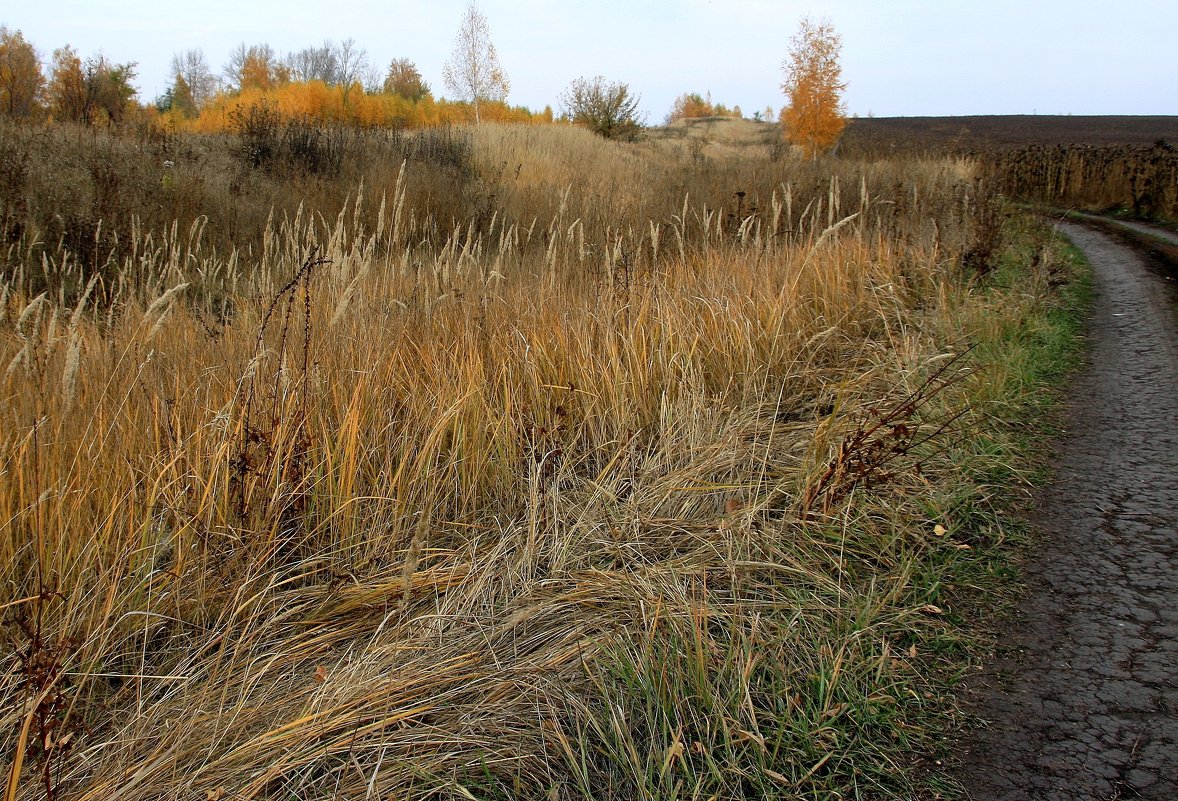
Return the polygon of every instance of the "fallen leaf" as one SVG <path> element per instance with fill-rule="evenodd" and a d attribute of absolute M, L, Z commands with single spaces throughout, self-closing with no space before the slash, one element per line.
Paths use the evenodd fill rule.
<path fill-rule="evenodd" d="M 825 710 L 822 714 L 822 718 L 827 719 L 833 719 L 842 715 L 848 708 L 847 704 L 843 703 Z"/>
<path fill-rule="evenodd" d="M 317 683 L 321 683 L 325 682 L 327 677 L 327 673 L 326 669 L 321 666 L 317 666 L 314 673 L 314 678 Z"/>
<path fill-rule="evenodd" d="M 944 610 L 937 606 L 932 604 L 927 604 L 919 608 L 919 611 L 931 615 L 944 615 Z"/>
<path fill-rule="evenodd" d="M 783 784 L 793 784 L 787 777 L 780 773 L 767 768 L 765 768 L 764 773 L 776 782 Z"/>
<path fill-rule="evenodd" d="M 936 524 L 934 527 L 934 534 L 939 537 L 943 537 L 947 532 L 946 528 L 940 524 Z"/>

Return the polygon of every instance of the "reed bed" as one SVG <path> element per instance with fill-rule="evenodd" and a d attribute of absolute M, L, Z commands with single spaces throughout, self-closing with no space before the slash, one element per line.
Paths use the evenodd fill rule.
<path fill-rule="evenodd" d="M 8 646 L 0 659 L 0 750 L 8 799 L 502 798 L 863 797 L 902 789 L 934 738 L 917 723 L 936 699 L 928 642 L 945 636 L 933 567 L 957 546 L 933 530 L 954 474 L 942 451 L 969 422 L 970 361 L 960 355 L 995 318 L 961 266 L 981 198 L 964 163 L 711 163 L 675 171 L 674 155 L 651 143 L 627 148 L 562 129 L 490 127 L 472 133 L 466 190 L 481 197 L 467 218 L 441 229 L 430 212 L 428 178 L 406 159 L 382 194 L 361 186 L 332 214 L 306 207 L 272 214 L 257 247 L 211 247 L 208 220 L 138 231 L 95 270 L 60 242 L 15 238 L 0 290 L 0 604 Z M 686 180 L 673 202 L 654 193 Z"/>

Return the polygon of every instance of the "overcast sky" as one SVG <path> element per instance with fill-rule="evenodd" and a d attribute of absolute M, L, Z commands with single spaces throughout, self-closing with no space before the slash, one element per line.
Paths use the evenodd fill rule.
<path fill-rule="evenodd" d="M 710 91 L 714 100 L 751 112 L 782 104 L 780 66 L 800 18 L 808 14 L 829 20 L 841 35 L 847 111 L 851 114 L 885 116 L 988 114 L 1178 114 L 1178 0 L 1142 0 L 1126 3 L 1091 0 L 552 0 L 479 0 L 511 84 L 510 102 L 541 110 L 548 103 L 559 111 L 559 95 L 574 77 L 598 75 L 627 82 L 640 95 L 650 123 L 660 123 L 678 94 Z M 446 94 L 440 75 L 467 0 L 234 0 L 173 0 L 4 0 L 0 23 L 22 31 L 47 62 L 54 48 L 69 43 L 84 57 L 100 51 L 116 62 L 137 61 L 141 99 L 150 100 L 166 89 L 171 54 L 199 47 L 218 71 L 236 43 L 268 43 L 281 54 L 332 39 L 354 38 L 382 70 L 395 56 L 414 60 L 437 96 Z"/>

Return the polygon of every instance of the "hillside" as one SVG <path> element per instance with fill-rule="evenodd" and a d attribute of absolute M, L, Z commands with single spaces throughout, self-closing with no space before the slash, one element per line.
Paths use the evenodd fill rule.
<path fill-rule="evenodd" d="M 710 117 L 681 119 L 663 127 L 654 127 L 647 130 L 647 139 L 659 145 L 676 146 L 698 156 L 719 157 L 761 151 L 767 155 L 774 145 L 780 141 L 780 129 L 778 125 L 745 118 L 725 117 Z"/>

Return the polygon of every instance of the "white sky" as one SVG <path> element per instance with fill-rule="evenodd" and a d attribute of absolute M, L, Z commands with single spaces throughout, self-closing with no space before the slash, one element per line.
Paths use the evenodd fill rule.
<path fill-rule="evenodd" d="M 848 113 L 876 116 L 986 114 L 1178 114 L 1178 0 L 1139 0 L 1122 4 L 1098 0 L 599 0 L 479 0 L 512 87 L 509 101 L 539 110 L 549 103 L 559 111 L 559 95 L 574 77 L 599 75 L 627 82 L 642 98 L 650 123 L 660 123 L 678 94 L 710 91 L 715 101 L 741 106 L 745 114 L 782 103 L 780 66 L 799 21 L 806 14 L 830 20 L 843 38 L 842 60 Z M 440 75 L 467 0 L 256 0 L 173 0 L 3 0 L 0 23 L 23 32 L 48 62 L 52 50 L 68 42 L 84 57 L 100 50 L 114 62 L 137 61 L 141 99 L 150 100 L 166 89 L 171 54 L 199 46 L 217 71 L 236 43 L 268 43 L 281 54 L 332 39 L 354 38 L 381 70 L 394 56 L 413 59 L 438 96 L 445 94 Z"/>

